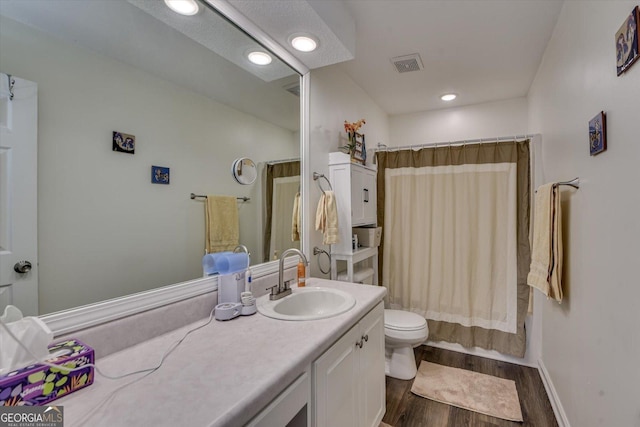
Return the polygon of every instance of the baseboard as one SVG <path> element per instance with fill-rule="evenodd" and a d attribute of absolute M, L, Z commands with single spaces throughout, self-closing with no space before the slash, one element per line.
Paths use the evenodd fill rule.
<path fill-rule="evenodd" d="M 570 427 L 569 421 L 551 379 L 542 359 L 539 359 L 538 363 L 538 367 L 542 381 L 553 409 L 559 427 Z"/>
<path fill-rule="evenodd" d="M 478 347 L 470 348 L 466 348 L 459 344 L 451 343 L 443 341 L 434 341 L 426 340 L 428 341 L 424 344 L 429 346 L 457 352 L 481 357 L 520 365 L 529 367 L 538 368 L 537 364 L 535 362 L 531 362 L 525 359 L 515 357 L 503 354 L 493 350 L 488 350 Z"/>

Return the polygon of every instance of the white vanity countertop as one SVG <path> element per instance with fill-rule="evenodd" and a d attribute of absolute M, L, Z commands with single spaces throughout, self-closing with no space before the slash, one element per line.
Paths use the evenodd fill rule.
<path fill-rule="evenodd" d="M 303 372 L 307 367 L 381 300 L 387 292 L 383 287 L 359 285 L 314 278 L 309 278 L 306 286 L 330 287 L 350 292 L 356 299 L 356 304 L 350 311 L 331 318 L 311 321 L 285 321 L 268 318 L 259 313 L 224 322 L 216 321 L 192 333 L 168 356 L 159 370 L 123 388 L 127 384 L 146 374 L 138 374 L 119 380 L 109 380 L 96 373 L 95 383 L 53 403 L 64 406 L 65 426 L 119 426 L 242 426 L 256 415 Z M 206 322 L 203 320 L 97 360 L 98 367 L 111 376 L 156 366 L 166 350 L 188 330 Z"/>

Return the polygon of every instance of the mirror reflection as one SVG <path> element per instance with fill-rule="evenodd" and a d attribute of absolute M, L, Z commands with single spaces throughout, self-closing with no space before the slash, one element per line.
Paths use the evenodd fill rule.
<path fill-rule="evenodd" d="M 206 242 L 205 209 L 208 198 L 190 198 L 190 194 L 233 197 L 238 226 L 238 243 L 250 249 L 252 265 L 268 261 L 290 247 L 300 248 L 294 211 L 300 186 L 299 75 L 273 55 L 269 65 L 253 65 L 247 58 L 248 51 L 267 51 L 202 2 L 195 16 L 177 15 L 161 1 L 149 0 L 42 0 L 22 1 L 2 0 L 0 11 L 0 72 L 37 84 L 37 204 L 37 294 L 39 315 L 202 277 Z M 247 157 L 255 163 L 256 180 L 245 186 L 235 181 L 231 170 L 234 160 Z M 210 214 L 224 223 L 228 214 L 214 209 Z M 0 295 L 0 307 L 10 301 L 11 291 Z"/>

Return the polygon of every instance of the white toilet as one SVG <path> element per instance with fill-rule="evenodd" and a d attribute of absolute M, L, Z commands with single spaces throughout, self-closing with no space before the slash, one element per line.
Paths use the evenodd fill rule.
<path fill-rule="evenodd" d="M 417 370 L 413 348 L 418 346 L 424 343 L 428 336 L 428 328 L 426 320 L 421 316 L 411 312 L 399 310 L 385 309 L 384 314 L 385 342 L 385 353 L 386 357 L 385 366 L 385 373 L 387 376 L 403 380 L 409 380 L 415 377 Z"/>

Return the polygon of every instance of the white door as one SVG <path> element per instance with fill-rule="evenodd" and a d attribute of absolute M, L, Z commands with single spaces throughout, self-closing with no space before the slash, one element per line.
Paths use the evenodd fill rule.
<path fill-rule="evenodd" d="M 14 304 L 26 315 L 38 315 L 37 225 L 37 83 L 11 76 L 13 99 L 9 100 L 8 87 L 9 76 L 0 73 L 0 135 L 0 315 L 7 304 Z"/>

